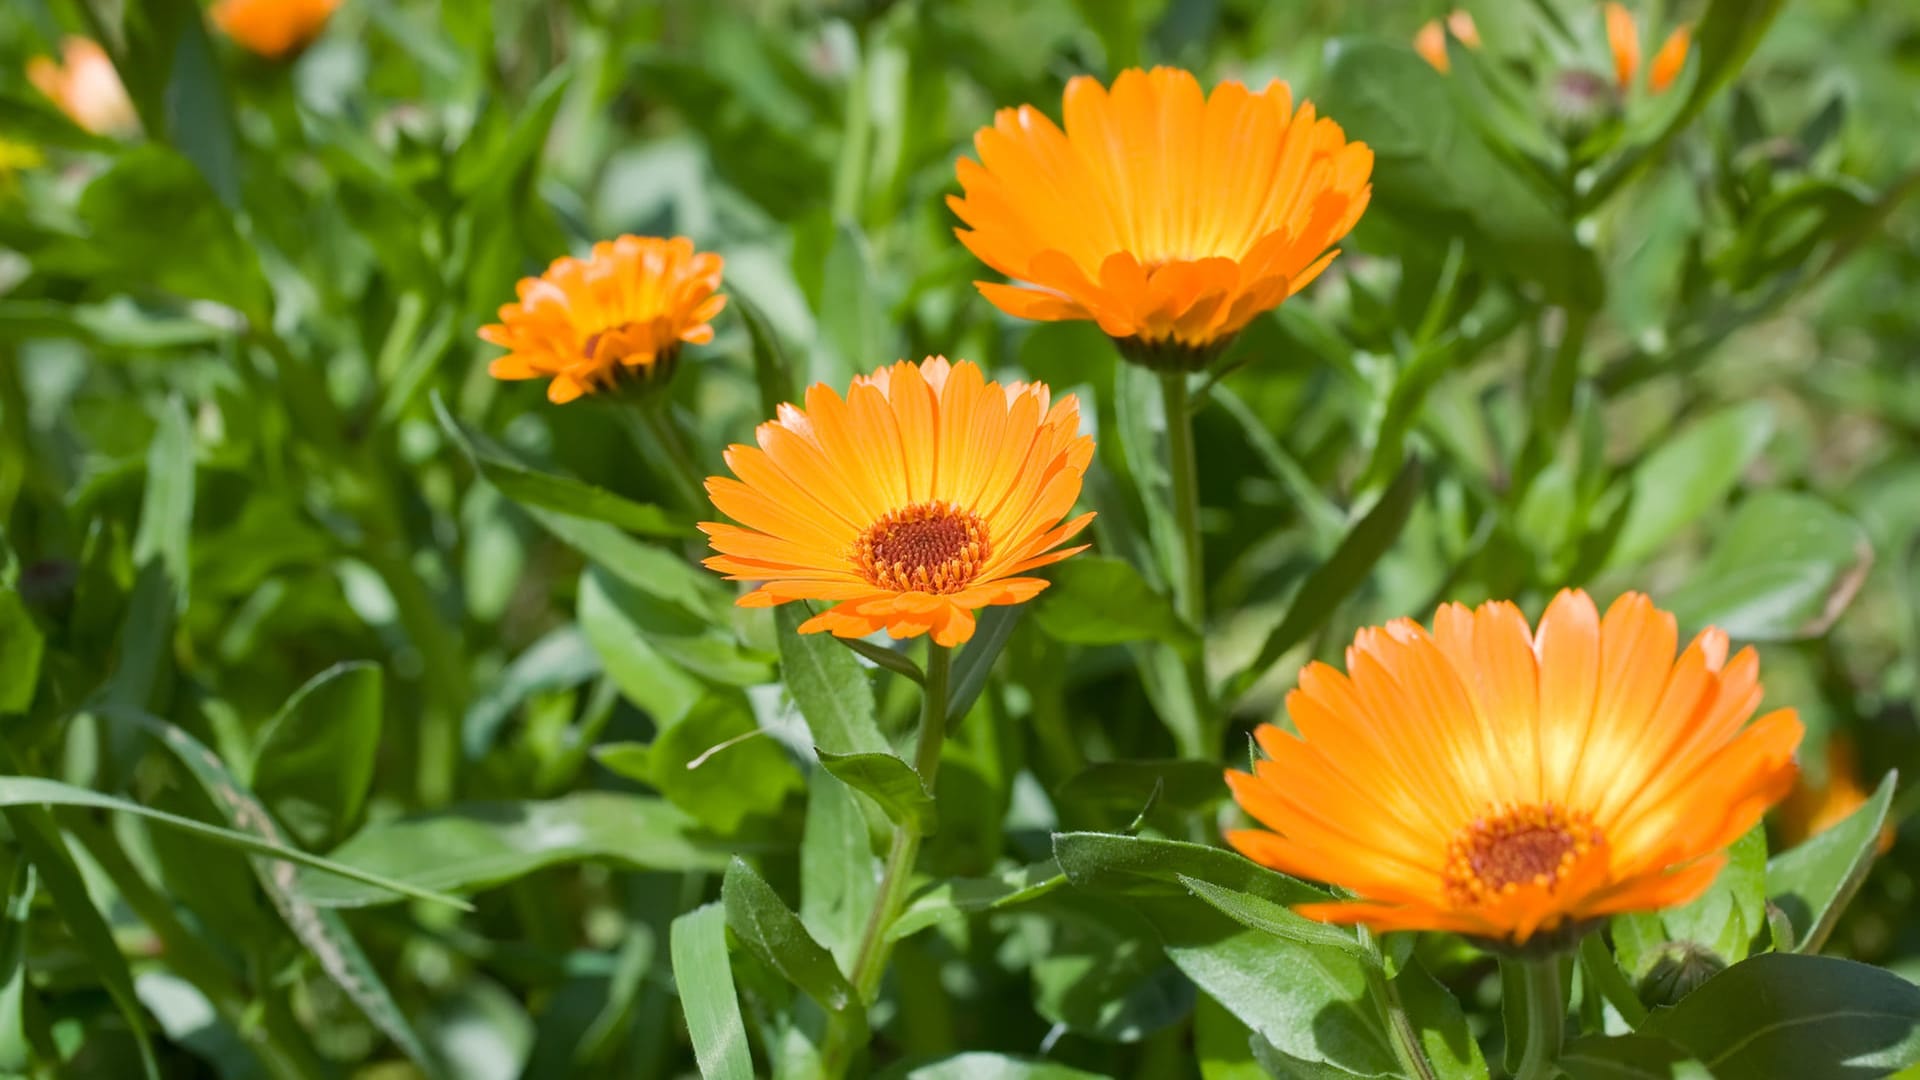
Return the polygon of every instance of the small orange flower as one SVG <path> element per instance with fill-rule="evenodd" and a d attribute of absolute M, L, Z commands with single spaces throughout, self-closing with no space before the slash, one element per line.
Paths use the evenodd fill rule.
<path fill-rule="evenodd" d="M 984 263 L 1023 284 L 975 283 L 987 299 L 1009 315 L 1036 320 L 1093 320 L 1133 358 L 1159 366 L 1200 368 L 1246 324 L 1313 280 L 1338 252 L 1327 250 L 1352 229 L 1370 199 L 1371 152 L 1305 103 L 1295 112 L 1290 89 L 1278 80 L 1256 94 L 1237 82 L 1221 83 L 1208 97 L 1188 71 L 1160 68 L 1122 72 L 1109 90 L 1090 77 L 1076 77 L 1065 87 L 1063 130 L 1032 105 L 1003 110 L 974 138 L 979 160 L 961 158 L 957 174 L 964 193 L 947 201 L 966 226 L 955 233 Z"/>
<path fill-rule="evenodd" d="M 1778 810 L 1777 822 L 1783 847 L 1792 847 L 1826 831 L 1847 818 L 1868 801 L 1869 792 L 1863 788 L 1858 777 L 1857 756 L 1850 741 L 1836 737 L 1829 742 L 1827 752 L 1827 779 L 1824 785 L 1814 785 L 1802 774 Z M 1892 824 L 1884 826 L 1878 842 L 1878 850 L 1883 853 L 1892 847 L 1896 834 Z"/>
<path fill-rule="evenodd" d="M 339 4 L 339 0 L 219 0 L 210 11 L 213 21 L 229 38 L 255 54 L 270 60 L 280 60 L 302 51 L 317 38 Z"/>
<path fill-rule="evenodd" d="M 1716 628 L 1703 631 L 1675 661 L 1676 621 L 1641 594 L 1625 594 L 1601 618 L 1586 593 L 1569 590 L 1555 597 L 1534 632 L 1514 604 L 1443 605 L 1430 631 L 1407 619 L 1361 631 L 1346 656 L 1346 675 L 1317 662 L 1304 669 L 1286 707 L 1300 737 L 1266 725 L 1256 735 L 1266 757 L 1251 774 L 1227 772 L 1237 802 L 1270 830 L 1230 831 L 1227 839 L 1248 858 L 1285 872 L 1340 884 L 1360 899 L 1300 906 L 1308 917 L 1387 930 L 1436 929 L 1518 946 L 1539 934 L 1575 934 L 1588 919 L 1685 903 L 1709 887 L 1724 862 L 1723 849 L 1753 826 L 1793 783 L 1801 726 L 1792 710 L 1778 710 L 1745 727 L 1761 698 L 1757 655 L 1749 648 L 1728 659 L 1728 637 Z"/>
<path fill-rule="evenodd" d="M 1619 2 L 1608 2 L 1603 9 L 1606 35 L 1613 60 L 1617 87 L 1624 92 L 1629 88 L 1640 67 L 1642 56 L 1639 30 L 1633 15 Z M 1683 69 L 1690 47 L 1690 28 L 1684 23 L 1672 31 L 1656 53 L 1648 75 L 1648 85 L 1651 92 L 1658 94 L 1668 89 Z"/>
<path fill-rule="evenodd" d="M 1444 28 L 1440 20 L 1430 20 L 1421 27 L 1414 38 L 1414 49 L 1440 72 L 1447 73 L 1450 69 L 1447 41 L 1449 32 L 1466 47 L 1479 48 L 1481 41 L 1471 14 L 1463 10 L 1454 10 L 1447 16 Z"/>
<path fill-rule="evenodd" d="M 108 55 L 98 44 L 85 38 L 67 37 L 62 44 L 62 61 L 42 56 L 29 61 L 26 74 L 33 85 L 81 128 L 98 135 L 126 135 L 138 130 L 139 124 L 134 107 Z"/>
<path fill-rule="evenodd" d="M 504 380 L 551 378 L 549 400 L 562 404 L 630 378 L 654 386 L 669 376 L 682 343 L 705 344 L 714 338 L 710 321 L 724 308 L 727 299 L 718 293 L 724 260 L 714 253 L 697 253 L 688 238 L 663 239 L 628 235 L 595 244 L 589 258 L 558 257 L 541 277 L 522 278 L 515 288 L 520 301 L 500 308 L 500 322 L 480 328 L 479 337 L 512 351 L 492 362 L 488 373 Z"/>
<path fill-rule="evenodd" d="M 805 411 L 789 404 L 756 430 L 758 448 L 734 444 L 725 457 L 736 478 L 712 477 L 706 485 L 715 507 L 743 524 L 702 523 L 717 553 L 704 564 L 734 580 L 765 583 L 738 600 L 743 607 L 766 607 L 801 599 L 833 601 L 836 605 L 801 624 L 800 631 L 859 638 L 883 629 L 898 639 L 929 633 L 939 645 L 959 645 L 972 637 L 978 607 L 1023 603 L 1048 586 L 1044 579 L 1016 576 L 1084 551 L 1084 546 L 1059 549 L 1094 517 L 1090 512 L 1061 523 L 1077 498 L 1094 449 L 1091 437 L 1079 434 L 1079 408 L 1073 395 L 1053 403 L 1046 384 L 987 382 L 976 364 L 931 357 L 917 365 L 904 360 L 854 380 L 845 400 L 823 383 L 808 390 Z"/>

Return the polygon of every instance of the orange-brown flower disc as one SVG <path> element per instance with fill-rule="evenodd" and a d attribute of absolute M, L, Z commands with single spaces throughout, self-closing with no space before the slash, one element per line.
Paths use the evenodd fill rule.
<path fill-rule="evenodd" d="M 855 379 L 845 399 L 823 383 L 808 390 L 804 409 L 783 404 L 776 419 L 757 428 L 757 446 L 733 445 L 725 458 L 735 477 L 711 477 L 706 486 L 715 507 L 740 524 L 702 523 L 716 554 L 704 562 L 733 580 L 762 583 L 738 603 L 759 608 L 805 598 L 835 605 L 805 621 L 799 630 L 859 638 L 883 630 L 900 639 L 929 633 L 939 645 L 956 646 L 972 637 L 979 607 L 1025 602 L 1048 586 L 1046 580 L 1022 575 L 1085 549 L 1061 547 L 1094 517 L 1089 512 L 1062 523 L 1078 497 L 1094 443 L 1079 431 L 1079 405 L 1071 394 L 1055 403 L 1046 384 L 988 382 L 977 365 L 934 357 L 917 364 L 902 361 Z"/>
<path fill-rule="evenodd" d="M 1257 93 L 1236 82 L 1223 82 L 1208 96 L 1191 73 L 1173 68 L 1123 71 L 1108 90 L 1092 77 L 1075 77 L 1065 88 L 1062 128 L 1033 106 L 1002 110 L 974 139 L 979 160 L 961 158 L 957 174 L 964 193 L 948 202 L 967 227 L 956 233 L 973 253 L 1016 284 L 976 283 L 986 298 L 1009 315 L 1036 320 L 1093 319 L 1107 335 L 1162 357 L 1184 349 L 1199 365 L 1245 325 L 1312 281 L 1338 253 L 1329 249 L 1352 229 L 1369 201 L 1373 153 L 1305 102 L 1296 110 L 1287 84 L 1276 81 Z"/>
<path fill-rule="evenodd" d="M 339 0 L 220 0 L 209 10 L 212 20 L 230 38 L 251 52 L 270 60 L 279 60 L 301 52 L 317 38 L 339 4 Z"/>
<path fill-rule="evenodd" d="M 1680 905 L 1705 892 L 1724 862 L 1724 851 L 1792 788 L 1802 727 L 1792 710 L 1777 710 L 1747 725 L 1761 698 L 1757 655 L 1748 648 L 1730 658 L 1725 633 L 1706 629 L 1677 656 L 1676 621 L 1641 594 L 1625 594 L 1601 617 L 1586 593 L 1569 590 L 1556 596 L 1534 631 L 1514 604 L 1444 605 L 1429 630 L 1408 619 L 1361 631 L 1347 653 L 1345 674 L 1319 662 L 1307 666 L 1286 705 L 1298 736 L 1265 725 L 1255 733 L 1265 757 L 1251 773 L 1227 772 L 1236 801 L 1267 829 L 1231 831 L 1227 840 L 1249 858 L 1290 874 L 1339 884 L 1359 899 L 1300 906 L 1309 917 L 1388 930 L 1439 929 L 1515 946 L 1612 914 Z"/>
<path fill-rule="evenodd" d="M 559 257 L 542 276 L 521 279 L 516 289 L 520 301 L 500 308 L 500 322 L 480 328 L 481 338 L 511 351 L 490 364 L 489 374 L 502 379 L 550 378 L 549 400 L 564 404 L 588 393 L 612 388 L 626 378 L 650 383 L 667 375 L 682 343 L 705 344 L 713 339 L 712 319 L 724 308 L 727 299 L 718 293 L 724 261 L 715 253 L 697 253 L 687 238 L 662 239 L 629 235 L 596 244 L 587 260 Z"/>

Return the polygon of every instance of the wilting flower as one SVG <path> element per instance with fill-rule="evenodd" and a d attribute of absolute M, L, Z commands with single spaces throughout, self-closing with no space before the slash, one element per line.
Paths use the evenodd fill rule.
<path fill-rule="evenodd" d="M 303 50 L 317 38 L 339 4 L 339 0 L 219 0 L 210 10 L 213 21 L 229 38 L 255 54 L 270 60 L 279 60 Z"/>
<path fill-rule="evenodd" d="M 1447 46 L 1448 32 L 1468 48 L 1479 48 L 1481 41 L 1471 14 L 1463 10 L 1455 10 L 1447 16 L 1444 28 L 1440 20 L 1430 20 L 1422 26 L 1416 34 L 1413 44 L 1419 55 L 1440 72 L 1445 73 L 1451 69 Z"/>
<path fill-rule="evenodd" d="M 489 374 L 504 380 L 550 378 L 549 400 L 566 404 L 586 393 L 610 389 L 627 380 L 654 387 L 669 377 L 682 343 L 705 344 L 714 338 L 710 321 L 725 307 L 726 297 L 717 294 L 724 266 L 720 255 L 697 252 L 688 238 L 662 239 L 629 235 L 594 245 L 589 259 L 557 258 L 542 276 L 521 279 L 515 288 L 520 301 L 500 308 L 500 322 L 480 328 L 481 338 L 512 351 L 490 363 Z"/>
<path fill-rule="evenodd" d="M 1300 906 L 1308 917 L 1390 930 L 1435 928 L 1517 947 L 1540 934 L 1556 942 L 1603 915 L 1682 904 L 1707 890 L 1725 860 L 1724 850 L 1792 786 L 1802 728 L 1793 710 L 1777 710 L 1746 726 L 1761 698 L 1757 655 L 1749 648 L 1728 659 L 1728 637 L 1716 628 L 1703 631 L 1675 660 L 1676 623 L 1641 594 L 1626 594 L 1600 618 L 1586 593 L 1565 590 L 1550 604 L 1535 633 L 1514 604 L 1443 605 L 1430 631 L 1407 619 L 1361 631 L 1346 656 L 1347 673 L 1310 663 L 1286 703 L 1298 737 L 1268 725 L 1256 732 L 1266 759 L 1226 777 L 1238 803 L 1270 830 L 1230 831 L 1228 841 L 1251 859 L 1289 873 L 1339 884 L 1359 899 Z"/>
<path fill-rule="evenodd" d="M 70 36 L 63 40 L 61 61 L 42 56 L 29 61 L 26 74 L 33 85 L 81 128 L 98 135 L 129 134 L 139 128 L 137 115 L 111 60 L 98 44 L 88 39 Z"/>
<path fill-rule="evenodd" d="M 1031 105 L 1002 111 L 974 137 L 979 160 L 960 159 L 957 176 L 965 194 L 948 200 L 966 226 L 956 234 L 981 260 L 1020 284 L 976 283 L 984 297 L 1009 315 L 1036 320 L 1094 320 L 1132 359 L 1158 367 L 1199 369 L 1258 314 L 1271 309 L 1314 279 L 1338 253 L 1328 249 L 1350 231 L 1368 203 L 1373 154 L 1305 103 L 1296 112 L 1289 87 L 1278 80 L 1256 94 L 1237 82 L 1221 83 L 1208 97 L 1188 71 L 1158 68 L 1122 72 L 1109 90 L 1088 76 L 1071 79 L 1064 92 L 1064 130 Z"/>
<path fill-rule="evenodd" d="M 1867 802 L 1870 794 L 1861 784 L 1858 774 L 1857 755 L 1850 741 L 1837 737 L 1828 743 L 1825 784 L 1812 783 L 1806 775 L 1800 776 L 1778 811 L 1776 818 L 1783 846 L 1794 846 L 1839 824 Z M 1892 847 L 1896 833 L 1890 824 L 1883 828 L 1877 848 L 1883 853 Z"/>
<path fill-rule="evenodd" d="M 975 363 L 932 357 L 918 364 L 902 361 L 854 380 L 845 400 L 823 383 L 808 390 L 804 410 L 788 404 L 756 431 L 758 447 L 731 446 L 725 460 L 738 478 L 712 477 L 706 485 L 715 507 L 742 524 L 702 523 L 716 554 L 705 565 L 734 579 L 764 583 L 740 599 L 742 607 L 766 607 L 801 599 L 830 601 L 836 605 L 804 622 L 799 630 L 859 638 L 883 629 L 898 639 L 929 633 L 939 645 L 958 645 L 972 637 L 979 607 L 1023 603 L 1048 586 L 1044 579 L 1018 576 L 1073 555 L 1085 547 L 1059 548 L 1094 517 L 1090 512 L 1061 523 L 1077 499 L 1093 450 L 1092 438 L 1078 433 L 1079 407 L 1071 394 L 1055 402 L 1045 384 L 987 382 Z"/>
<path fill-rule="evenodd" d="M 1629 11 L 1617 1 L 1604 4 L 1604 23 L 1618 88 L 1623 92 L 1629 88 L 1640 67 L 1642 55 L 1638 25 Z M 1655 93 L 1665 92 L 1683 70 L 1690 46 L 1690 28 L 1682 23 L 1672 31 L 1656 53 L 1648 72 L 1648 88 Z"/>

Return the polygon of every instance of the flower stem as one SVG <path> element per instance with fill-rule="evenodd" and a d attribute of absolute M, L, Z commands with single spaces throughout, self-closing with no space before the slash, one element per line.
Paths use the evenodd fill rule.
<path fill-rule="evenodd" d="M 1436 1075 L 1394 983 L 1386 975 L 1379 940 L 1363 926 L 1357 929 L 1359 940 L 1373 955 L 1373 962 L 1364 966 L 1370 992 L 1377 1007 L 1389 1025 L 1389 1041 L 1404 1074 L 1412 1080 L 1436 1080 Z"/>
<path fill-rule="evenodd" d="M 1169 443 L 1169 462 L 1175 518 L 1181 541 L 1175 593 L 1176 607 L 1183 618 L 1198 632 L 1204 629 L 1205 597 L 1203 554 L 1200 537 L 1197 464 L 1192 428 L 1190 396 L 1186 373 L 1175 371 L 1160 374 Z"/>
<path fill-rule="evenodd" d="M 1560 975 L 1560 964 L 1558 954 L 1518 961 L 1525 995 L 1524 1011 L 1525 1025 L 1523 1053 L 1514 1080 L 1546 1080 L 1555 1074 L 1551 1063 L 1559 1056 L 1565 1021 L 1565 996 Z M 1515 1033 L 1510 1029 L 1507 1036 L 1511 1039 Z"/>
<path fill-rule="evenodd" d="M 625 415 L 638 423 L 628 423 L 629 432 L 646 455 L 652 458 L 685 508 L 698 514 L 706 504 L 703 477 L 672 417 L 671 404 L 664 392 L 656 392 L 630 409 L 620 410 Z"/>
<path fill-rule="evenodd" d="M 892 947 L 885 934 L 898 915 L 922 838 L 918 825 L 911 820 L 895 821 L 891 842 L 875 898 L 867 918 L 849 978 L 862 1005 L 873 1002 L 887 967 Z M 941 757 L 951 678 L 952 648 L 930 643 L 925 671 L 922 708 L 912 763 L 929 795 L 933 793 Z M 832 1015 L 822 1062 L 828 1077 L 842 1077 L 856 1049 L 851 1040 L 859 1021 L 847 1015 L 856 1012 L 851 1009 Z"/>

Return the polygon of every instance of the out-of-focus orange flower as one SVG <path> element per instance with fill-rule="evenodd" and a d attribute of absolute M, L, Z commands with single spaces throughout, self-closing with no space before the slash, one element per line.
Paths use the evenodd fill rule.
<path fill-rule="evenodd" d="M 802 623 L 799 630 L 859 638 L 883 629 L 897 639 L 929 634 L 938 645 L 957 646 L 972 637 L 979 607 L 1024 603 L 1048 586 L 1044 579 L 1019 576 L 1085 549 L 1059 547 L 1085 527 L 1092 513 L 1061 523 L 1077 499 L 1093 449 L 1091 437 L 1079 434 L 1079 405 L 1071 394 L 1054 403 L 1045 384 L 987 382 L 976 364 L 932 357 L 919 364 L 902 361 L 855 379 L 845 400 L 823 383 L 808 390 L 805 411 L 789 404 L 756 430 L 758 446 L 732 445 L 725 461 L 738 478 L 710 477 L 706 486 L 716 508 L 742 524 L 702 523 L 717 554 L 704 562 L 731 579 L 764 583 L 740 599 L 741 607 L 766 607 L 801 599 L 831 601 L 834 606 Z"/>
<path fill-rule="evenodd" d="M 1440 20 L 1430 20 L 1421 27 L 1414 38 L 1414 47 L 1418 53 L 1440 72 L 1445 73 L 1450 70 L 1447 42 L 1448 32 L 1468 48 L 1479 48 L 1481 41 L 1471 14 L 1463 10 L 1454 10 L 1446 18 L 1444 26 Z"/>
<path fill-rule="evenodd" d="M 215 23 L 229 38 L 255 54 L 270 60 L 280 60 L 302 51 L 317 38 L 339 4 L 339 0 L 219 0 L 209 12 Z"/>
<path fill-rule="evenodd" d="M 1619 2 L 1609 2 L 1604 5 L 1605 29 L 1614 64 L 1616 84 L 1623 92 L 1629 88 L 1640 68 L 1642 56 L 1639 28 L 1632 14 Z M 1690 27 L 1682 23 L 1670 33 L 1656 53 L 1648 73 L 1648 86 L 1651 92 L 1658 94 L 1668 89 L 1684 68 L 1691 41 Z"/>
<path fill-rule="evenodd" d="M 489 374 L 505 380 L 550 378 L 549 400 L 561 404 L 630 379 L 651 387 L 670 375 L 682 343 L 707 344 L 714 337 L 710 321 L 725 307 L 726 297 L 717 294 L 724 265 L 720 255 L 696 252 L 691 239 L 664 239 L 629 235 L 596 244 L 587 260 L 561 256 L 542 275 L 521 279 L 515 288 L 520 301 L 499 309 L 500 322 L 480 328 L 481 338 L 512 351 L 490 363 Z"/>
<path fill-rule="evenodd" d="M 81 128 L 98 135 L 123 135 L 137 131 L 139 124 L 137 114 L 109 57 L 98 44 L 88 39 L 70 36 L 63 40 L 61 61 L 42 56 L 29 61 L 26 74 L 33 85 Z"/>
<path fill-rule="evenodd" d="M 1346 656 L 1346 672 L 1310 663 L 1286 703 L 1298 737 L 1266 725 L 1255 734 L 1266 757 L 1251 773 L 1227 772 L 1237 802 L 1268 829 L 1229 832 L 1228 841 L 1258 863 L 1353 890 L 1359 899 L 1300 906 L 1308 917 L 1387 930 L 1438 929 L 1517 946 L 1541 934 L 1555 941 L 1604 915 L 1684 904 L 1707 889 L 1725 861 L 1724 850 L 1790 789 L 1802 727 L 1791 709 L 1745 724 L 1761 700 L 1757 654 L 1748 648 L 1729 659 L 1726 634 L 1709 628 L 1675 659 L 1676 621 L 1640 594 L 1625 594 L 1601 617 L 1586 593 L 1566 590 L 1553 600 L 1534 632 L 1514 604 L 1444 605 L 1430 630 L 1406 619 L 1361 631 Z"/>
<path fill-rule="evenodd" d="M 961 158 L 957 175 L 964 192 L 948 203 L 965 224 L 956 234 L 981 260 L 1017 283 L 976 282 L 984 297 L 1009 315 L 1036 320 L 1094 320 L 1132 359 L 1158 367 L 1198 369 L 1257 315 L 1276 306 L 1315 278 L 1338 252 L 1328 250 L 1354 226 L 1369 200 L 1372 152 L 1306 103 L 1296 111 L 1288 85 L 1276 81 L 1257 93 L 1236 82 L 1222 83 L 1208 96 L 1191 73 L 1169 68 L 1122 71 L 1109 90 L 1092 77 L 1075 77 L 1065 88 L 1062 127 L 1031 105 L 1001 110 L 974 138 L 979 160 Z"/>
<path fill-rule="evenodd" d="M 1783 846 L 1792 847 L 1837 825 L 1866 803 L 1870 794 L 1861 784 L 1858 776 L 1857 755 L 1851 742 L 1843 738 L 1835 738 L 1828 743 L 1826 782 L 1817 786 L 1802 775 L 1779 808 L 1775 820 Z M 1882 828 L 1877 850 L 1885 853 L 1895 842 L 1895 829 L 1889 824 Z"/>

